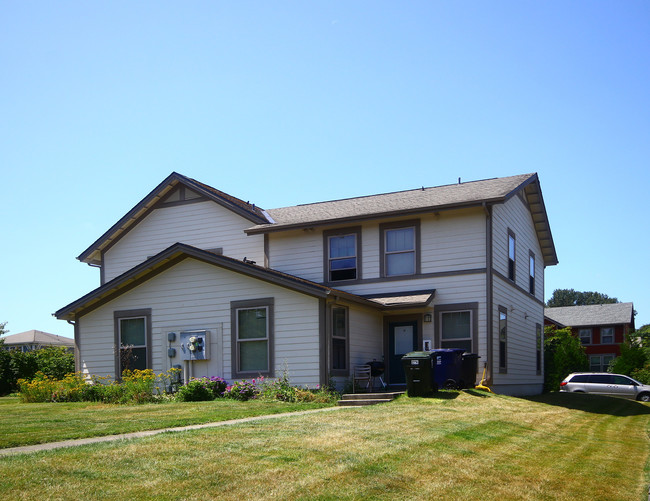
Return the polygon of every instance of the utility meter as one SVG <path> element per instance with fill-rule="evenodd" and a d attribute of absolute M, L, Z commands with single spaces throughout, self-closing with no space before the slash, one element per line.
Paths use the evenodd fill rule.
<path fill-rule="evenodd" d="M 198 331 L 188 331 L 180 333 L 180 343 L 182 360 L 209 360 L 209 343 L 208 336 L 209 332 L 204 330 L 200 330 Z"/>

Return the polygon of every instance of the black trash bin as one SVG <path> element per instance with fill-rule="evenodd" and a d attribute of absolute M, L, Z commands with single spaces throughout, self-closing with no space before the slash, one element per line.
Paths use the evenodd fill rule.
<path fill-rule="evenodd" d="M 452 389 L 456 389 L 460 388 L 461 380 L 461 370 L 463 349 L 436 349 L 431 352 L 435 366 L 434 373 L 434 379 L 438 388 Z"/>
<path fill-rule="evenodd" d="M 478 371 L 478 359 L 481 357 L 477 354 L 471 353 L 465 353 L 462 355 L 461 370 L 461 388 L 474 388 Z"/>
<path fill-rule="evenodd" d="M 429 395 L 437 390 L 437 386 L 434 379 L 434 368 L 433 359 L 430 352 L 424 351 L 406 353 L 402 358 L 402 364 L 405 372 L 408 397 L 421 397 Z"/>

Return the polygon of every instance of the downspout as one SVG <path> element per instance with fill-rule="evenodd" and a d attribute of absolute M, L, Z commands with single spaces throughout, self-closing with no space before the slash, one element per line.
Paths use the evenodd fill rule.
<path fill-rule="evenodd" d="M 486 215 L 486 316 L 487 320 L 486 341 L 486 360 L 485 364 L 487 368 L 486 383 L 490 386 L 493 382 L 493 291 L 493 246 L 492 207 L 483 202 L 482 205 Z"/>
<path fill-rule="evenodd" d="M 74 350 L 75 368 L 75 372 L 81 372 L 80 361 L 80 340 L 78 322 L 78 317 L 75 316 L 74 320 L 67 320 L 67 323 L 73 326 L 74 330 Z"/>

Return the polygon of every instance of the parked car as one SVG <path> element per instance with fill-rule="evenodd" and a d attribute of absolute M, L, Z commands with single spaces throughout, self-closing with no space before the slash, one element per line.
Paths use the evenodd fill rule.
<path fill-rule="evenodd" d="M 650 386 L 641 383 L 627 376 L 623 375 L 607 373 L 571 373 L 560 384 L 560 392 L 566 392 L 587 393 L 621 397 L 639 400 L 645 402 L 650 402 Z"/>

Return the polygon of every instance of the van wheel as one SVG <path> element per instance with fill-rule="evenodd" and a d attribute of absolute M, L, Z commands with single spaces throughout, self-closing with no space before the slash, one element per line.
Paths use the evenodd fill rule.
<path fill-rule="evenodd" d="M 650 402 L 650 393 L 641 393 L 637 398 L 639 401 L 646 402 Z"/>

